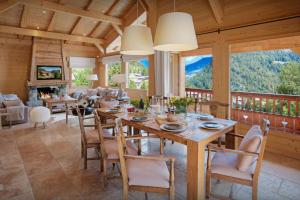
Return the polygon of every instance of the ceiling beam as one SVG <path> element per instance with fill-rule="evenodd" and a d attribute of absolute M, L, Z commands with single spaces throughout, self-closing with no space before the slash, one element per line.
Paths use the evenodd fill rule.
<path fill-rule="evenodd" d="M 120 36 L 122 36 L 123 32 L 120 26 L 116 25 L 117 24 L 112 24 L 113 27 Z"/>
<path fill-rule="evenodd" d="M 89 19 L 93 21 L 100 21 L 112 23 L 120 25 L 122 24 L 122 20 L 119 18 L 106 15 L 100 12 L 94 11 L 88 11 L 80 9 L 75 7 L 67 6 L 57 3 L 52 2 L 45 0 L 21 0 L 21 3 L 24 4 L 43 9 L 51 10 L 51 11 L 63 13 L 72 15 L 82 17 Z"/>
<path fill-rule="evenodd" d="M 119 0 L 114 0 L 114 1 L 110 7 L 105 13 L 105 14 L 110 15 L 111 12 L 116 5 L 117 4 L 121 1 Z M 92 37 L 92 35 L 93 37 L 95 33 L 99 26 L 100 26 L 101 22 L 98 22 L 97 24 L 92 30 L 89 34 L 88 36 Z"/>
<path fill-rule="evenodd" d="M 148 4 L 143 0 L 139 0 L 139 2 L 142 6 L 145 11 L 148 12 L 149 8 L 148 9 Z"/>
<path fill-rule="evenodd" d="M 223 21 L 224 9 L 220 1 L 221 0 L 208 0 L 211 8 L 212 10 L 217 23 L 220 25 L 220 23 L 221 25 Z"/>
<path fill-rule="evenodd" d="M 300 47 L 296 47 L 298 48 L 293 48 L 292 51 L 296 53 L 300 56 Z"/>
<path fill-rule="evenodd" d="M 70 34 L 74 34 L 78 26 L 81 22 L 83 19 L 82 17 L 79 17 L 76 21 L 70 32 Z M 85 8 L 86 11 L 91 10 L 89 9 L 93 6 L 90 6 L 93 4 L 93 0 L 89 0 L 89 1 L 86 7 Z"/>
<path fill-rule="evenodd" d="M 28 22 L 28 17 L 29 9 L 27 5 L 23 5 L 23 9 L 21 18 L 20 25 L 21 28 L 25 28 L 27 26 Z"/>
<path fill-rule="evenodd" d="M 20 0 L 7 0 L 5 1 L 0 3 L 0 13 L 2 13 L 11 8 L 15 6 L 20 3 Z"/>
<path fill-rule="evenodd" d="M 60 33 L 51 32 L 29 29 L 14 27 L 10 26 L 0 25 L 0 32 L 3 33 L 13 34 L 30 36 L 46 38 L 62 40 L 74 41 L 79 42 L 83 42 L 95 44 L 95 43 L 99 44 L 99 45 L 104 43 L 104 40 L 100 39 L 87 37 L 81 36 L 72 35 Z"/>
<path fill-rule="evenodd" d="M 100 44 L 96 43 L 94 43 L 95 47 L 101 52 L 104 54 L 105 54 L 105 50 Z"/>

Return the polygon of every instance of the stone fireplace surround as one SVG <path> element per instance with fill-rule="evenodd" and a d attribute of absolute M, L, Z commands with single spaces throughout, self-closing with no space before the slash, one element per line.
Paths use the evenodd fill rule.
<path fill-rule="evenodd" d="M 42 92 L 50 94 L 52 98 L 55 97 L 59 97 L 62 95 L 66 95 L 67 93 L 67 89 L 66 84 L 61 84 L 63 85 L 52 85 L 34 86 L 28 86 L 28 100 L 26 104 L 31 107 L 38 106 L 42 106 L 43 104 L 43 102 L 40 95 L 40 92 Z"/>

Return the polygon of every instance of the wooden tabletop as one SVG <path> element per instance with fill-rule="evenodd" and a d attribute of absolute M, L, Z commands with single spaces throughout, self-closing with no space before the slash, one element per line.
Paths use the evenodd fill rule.
<path fill-rule="evenodd" d="M 210 121 L 220 123 L 224 125 L 224 128 L 217 130 L 211 130 L 200 128 L 200 124 L 205 122 L 194 118 L 189 116 L 196 114 L 189 113 L 187 117 L 191 119 L 188 123 L 188 128 L 183 132 L 179 133 L 175 133 L 167 131 L 162 130 L 156 120 L 150 115 L 148 115 L 149 120 L 145 122 L 136 122 L 132 121 L 132 117 L 136 115 L 135 113 L 128 113 L 127 115 L 124 113 L 111 113 L 106 109 L 101 108 L 97 110 L 99 115 L 109 118 L 114 118 L 121 117 L 124 124 L 135 127 L 135 128 L 147 131 L 148 132 L 153 133 L 161 137 L 175 141 L 186 145 L 188 141 L 193 141 L 199 143 L 204 143 L 206 144 L 217 139 L 219 137 L 233 130 L 237 122 L 223 119 L 215 118 Z"/>
<path fill-rule="evenodd" d="M 71 102 L 75 102 L 78 100 L 74 98 L 60 98 L 56 99 L 54 98 L 50 98 L 48 99 L 43 99 L 44 102 L 49 103 L 63 103 L 68 102 L 66 103 Z"/>

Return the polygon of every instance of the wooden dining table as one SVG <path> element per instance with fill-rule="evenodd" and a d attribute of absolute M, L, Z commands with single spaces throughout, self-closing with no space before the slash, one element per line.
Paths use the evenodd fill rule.
<path fill-rule="evenodd" d="M 236 121 L 222 119 L 218 118 L 215 118 L 211 121 L 220 123 L 225 126 L 221 129 L 215 130 L 211 130 L 200 128 L 199 129 L 199 125 L 204 122 L 193 117 L 192 120 L 198 120 L 194 122 L 190 121 L 188 127 L 184 132 L 180 133 L 175 133 L 167 131 L 162 130 L 156 120 L 152 117 L 148 117 L 148 120 L 144 122 L 136 122 L 132 121 L 132 118 L 135 114 L 130 113 L 126 114 L 121 112 L 115 113 L 108 112 L 108 109 L 102 108 L 97 110 L 99 116 L 103 119 L 112 118 L 116 118 L 121 117 L 123 125 L 127 125 L 139 130 L 143 130 L 149 133 L 154 134 L 162 138 L 168 139 L 182 144 L 187 146 L 187 164 L 186 168 L 187 178 L 187 200 L 201 200 L 205 199 L 205 151 L 207 144 L 215 140 L 224 135 L 226 140 L 226 148 L 235 149 L 237 141 L 236 141 L 235 137 L 227 133 L 232 133 L 235 131 Z"/>

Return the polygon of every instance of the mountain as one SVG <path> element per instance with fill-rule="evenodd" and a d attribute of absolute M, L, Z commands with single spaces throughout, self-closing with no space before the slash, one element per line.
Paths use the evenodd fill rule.
<path fill-rule="evenodd" d="M 185 72 L 186 70 L 186 74 L 189 74 L 194 73 L 200 71 L 204 68 L 208 66 L 212 63 L 212 57 L 203 57 L 203 58 L 196 60 L 197 61 L 186 65 Z"/>
<path fill-rule="evenodd" d="M 281 82 L 280 77 L 280 73 L 288 64 L 293 62 L 300 63 L 300 56 L 296 54 L 290 50 L 275 50 L 271 51 L 261 51 L 245 53 L 237 53 L 231 55 L 231 90 L 234 91 L 257 92 L 268 93 L 276 93 L 276 90 Z M 202 61 L 202 59 L 197 62 L 186 66 L 186 87 L 212 89 L 212 66 L 207 60 L 206 64 L 195 64 Z M 201 70 L 196 71 L 201 68 Z"/>

